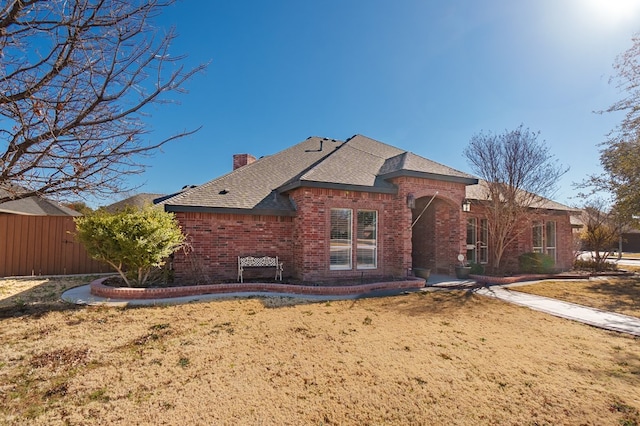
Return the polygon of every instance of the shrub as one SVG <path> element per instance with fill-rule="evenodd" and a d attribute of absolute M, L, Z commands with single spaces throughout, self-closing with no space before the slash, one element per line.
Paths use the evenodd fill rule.
<path fill-rule="evenodd" d="M 177 222 L 172 214 L 149 206 L 140 210 L 128 208 L 116 213 L 111 213 L 100 211 L 75 219 L 77 229 L 76 238 L 83 244 L 91 257 L 109 264 L 117 271 L 128 286 L 144 286 L 147 282 L 153 269 L 164 265 L 166 258 L 183 245 L 185 238 Z"/>
<path fill-rule="evenodd" d="M 530 253 L 524 253 L 518 257 L 520 273 L 549 273 L 553 272 L 555 264 L 554 259 L 550 256 L 546 254 L 529 252 Z"/>
<path fill-rule="evenodd" d="M 613 271 L 617 270 L 617 264 L 610 262 L 599 262 L 593 259 L 576 259 L 574 262 L 574 269 L 580 270 L 599 271 Z"/>
<path fill-rule="evenodd" d="M 470 273 L 474 275 L 483 275 L 485 271 L 484 265 L 483 265 L 479 263 L 471 263 L 470 265 L 471 269 Z"/>

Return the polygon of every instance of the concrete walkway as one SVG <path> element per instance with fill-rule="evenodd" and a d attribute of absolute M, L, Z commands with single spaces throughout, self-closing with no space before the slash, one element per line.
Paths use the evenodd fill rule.
<path fill-rule="evenodd" d="M 612 331 L 622 332 L 636 336 L 640 336 L 640 318 L 614 313 L 546 297 L 514 291 L 509 289 L 510 284 L 506 286 L 501 286 L 483 287 L 476 290 L 477 294 L 496 298 L 511 303 L 528 307 L 532 309 L 559 317 L 584 323 L 596 327 Z"/>
<path fill-rule="evenodd" d="M 510 290 L 509 288 L 521 285 L 532 284 L 532 282 L 518 283 L 500 286 L 480 287 L 472 280 L 459 280 L 452 277 L 441 275 L 431 275 L 427 282 L 427 286 L 419 291 L 444 291 L 458 289 L 472 289 L 477 294 L 498 299 L 556 316 L 584 323 L 599 328 L 640 336 L 640 318 L 633 317 L 600 310 L 554 299 Z M 312 301 L 355 299 L 365 297 L 375 297 L 395 295 L 408 292 L 402 291 L 373 292 L 365 295 L 331 296 L 318 296 L 259 292 L 243 293 L 215 294 L 159 299 L 133 300 L 118 300 L 103 298 L 90 294 L 89 285 L 71 288 L 62 294 L 62 299 L 70 303 L 92 305 L 119 306 L 162 305 L 192 303 L 220 299 L 225 299 L 241 297 L 288 297 Z"/>

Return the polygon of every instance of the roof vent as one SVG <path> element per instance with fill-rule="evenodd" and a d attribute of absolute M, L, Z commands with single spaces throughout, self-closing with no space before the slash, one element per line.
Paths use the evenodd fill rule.
<path fill-rule="evenodd" d="M 229 193 L 230 192 L 226 189 L 224 189 L 220 191 L 219 194 L 221 195 L 225 195 Z"/>

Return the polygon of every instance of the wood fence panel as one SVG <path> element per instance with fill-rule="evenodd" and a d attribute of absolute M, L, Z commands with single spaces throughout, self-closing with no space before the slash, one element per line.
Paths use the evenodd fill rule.
<path fill-rule="evenodd" d="M 91 259 L 87 254 L 83 246 L 74 240 L 75 224 L 72 217 L 58 216 L 28 216 L 4 214 L 0 214 L 0 276 L 52 275 L 73 274 L 84 274 L 110 272 L 111 268 L 106 264 Z"/>

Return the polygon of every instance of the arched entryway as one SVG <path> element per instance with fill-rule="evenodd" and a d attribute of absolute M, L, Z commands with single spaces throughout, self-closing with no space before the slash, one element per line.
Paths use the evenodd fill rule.
<path fill-rule="evenodd" d="M 449 200 L 435 196 L 427 196 L 416 199 L 415 206 L 412 210 L 412 268 L 430 269 L 432 273 L 451 274 L 460 250 L 460 225 L 461 215 L 459 206 Z"/>

